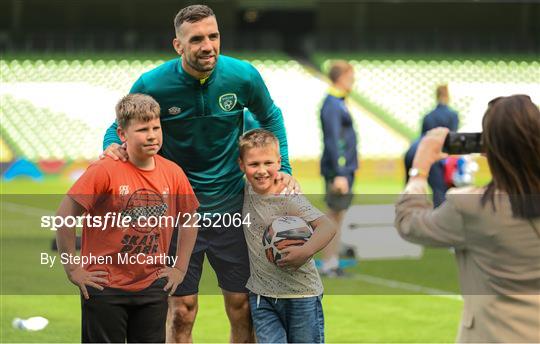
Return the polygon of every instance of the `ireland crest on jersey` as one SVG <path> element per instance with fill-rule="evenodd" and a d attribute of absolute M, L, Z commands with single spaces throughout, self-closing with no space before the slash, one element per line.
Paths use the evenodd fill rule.
<path fill-rule="evenodd" d="M 232 93 L 226 93 L 228 94 L 224 94 L 219 97 L 219 104 L 221 108 L 225 111 L 230 111 L 233 109 L 237 102 L 237 98 L 236 94 Z"/>

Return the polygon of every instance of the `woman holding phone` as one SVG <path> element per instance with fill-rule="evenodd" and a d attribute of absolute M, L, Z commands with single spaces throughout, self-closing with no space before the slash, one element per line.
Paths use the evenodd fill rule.
<path fill-rule="evenodd" d="M 461 291 L 464 299 L 464 308 L 458 338 L 458 342 L 540 342 L 540 111 L 527 95 L 516 95 L 508 97 L 501 97 L 491 101 L 483 118 L 483 149 L 493 178 L 485 187 L 469 187 L 450 190 L 444 203 L 434 211 L 426 196 L 427 190 L 426 177 L 432 163 L 446 156 L 441 150 L 449 129 L 443 128 L 432 129 L 422 140 L 414 158 L 412 175 L 403 194 L 396 204 L 396 227 L 402 237 L 409 241 L 428 246 L 454 248 L 459 271 Z"/>

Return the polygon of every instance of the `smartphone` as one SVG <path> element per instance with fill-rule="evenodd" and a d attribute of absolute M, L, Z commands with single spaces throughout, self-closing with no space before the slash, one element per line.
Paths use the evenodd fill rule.
<path fill-rule="evenodd" d="M 451 155 L 461 155 L 475 153 L 479 153 L 483 152 L 482 141 L 482 133 L 469 133 L 449 132 L 445 140 L 443 147 L 443 152 L 447 153 Z"/>

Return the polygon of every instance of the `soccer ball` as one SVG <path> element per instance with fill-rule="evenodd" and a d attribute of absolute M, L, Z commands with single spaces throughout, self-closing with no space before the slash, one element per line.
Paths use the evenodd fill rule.
<path fill-rule="evenodd" d="M 301 246 L 311 237 L 313 230 L 310 225 L 300 218 L 295 216 L 284 216 L 278 218 L 264 231 L 262 239 L 263 247 L 268 261 L 274 264 L 281 258 L 281 250 L 289 246 Z"/>

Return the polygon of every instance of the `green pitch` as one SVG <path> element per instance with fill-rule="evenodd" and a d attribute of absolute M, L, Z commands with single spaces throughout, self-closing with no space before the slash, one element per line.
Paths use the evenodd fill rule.
<path fill-rule="evenodd" d="M 363 261 L 347 270 L 351 275 L 350 279 L 324 280 L 326 293 L 323 299 L 326 322 L 326 338 L 328 342 L 453 342 L 456 336 L 462 305 L 461 299 L 445 295 L 439 291 L 458 292 L 456 267 L 451 253 L 447 250 L 426 250 L 421 260 L 397 260 Z M 45 198 L 36 196 L 24 198 L 29 210 L 12 205 L 18 199 L 9 194 L 63 194 L 69 186 L 69 182 L 56 178 L 48 178 L 43 183 L 21 180 L 2 183 L 1 236 L 0 256 L 1 260 L 0 333 L 0 342 L 76 342 L 80 340 L 80 302 L 75 289 L 66 279 L 61 266 L 51 268 L 39 265 L 39 252 L 50 252 L 51 239 L 55 236 L 52 232 L 39 228 L 39 209 L 55 210 L 60 196 Z M 215 276 L 210 266 L 205 264 L 201 285 L 200 307 L 194 331 L 194 341 L 199 342 L 228 342 L 229 326 Z M 363 194 L 381 192 L 396 194 L 402 189 L 402 180 L 360 181 L 355 191 Z M 50 322 L 46 330 L 35 332 L 26 332 L 11 328 L 11 322 L 14 317 L 25 318 L 38 315 L 46 317 Z M 305 193 L 320 193 L 322 189 L 322 180 L 313 177 L 300 180 Z M 33 294 L 50 294 L 46 290 L 57 290 L 59 295 L 28 295 Z M 425 295 L 430 292 L 439 295 Z"/>
<path fill-rule="evenodd" d="M 453 342 L 455 339 L 459 316 L 462 305 L 460 301 L 431 296 L 368 295 L 362 296 L 345 296 L 325 295 L 322 301 L 325 313 L 327 342 Z M 24 296 L 2 296 L 1 325 L 1 342 L 80 342 L 80 302 L 78 296 Z M 222 297 L 215 295 L 200 296 L 200 308 L 194 331 L 194 342 L 228 342 L 228 321 L 225 315 Z M 46 317 L 51 322 L 47 328 L 38 332 L 26 332 L 13 329 L 10 324 L 13 317 L 28 317 L 38 315 Z"/>

